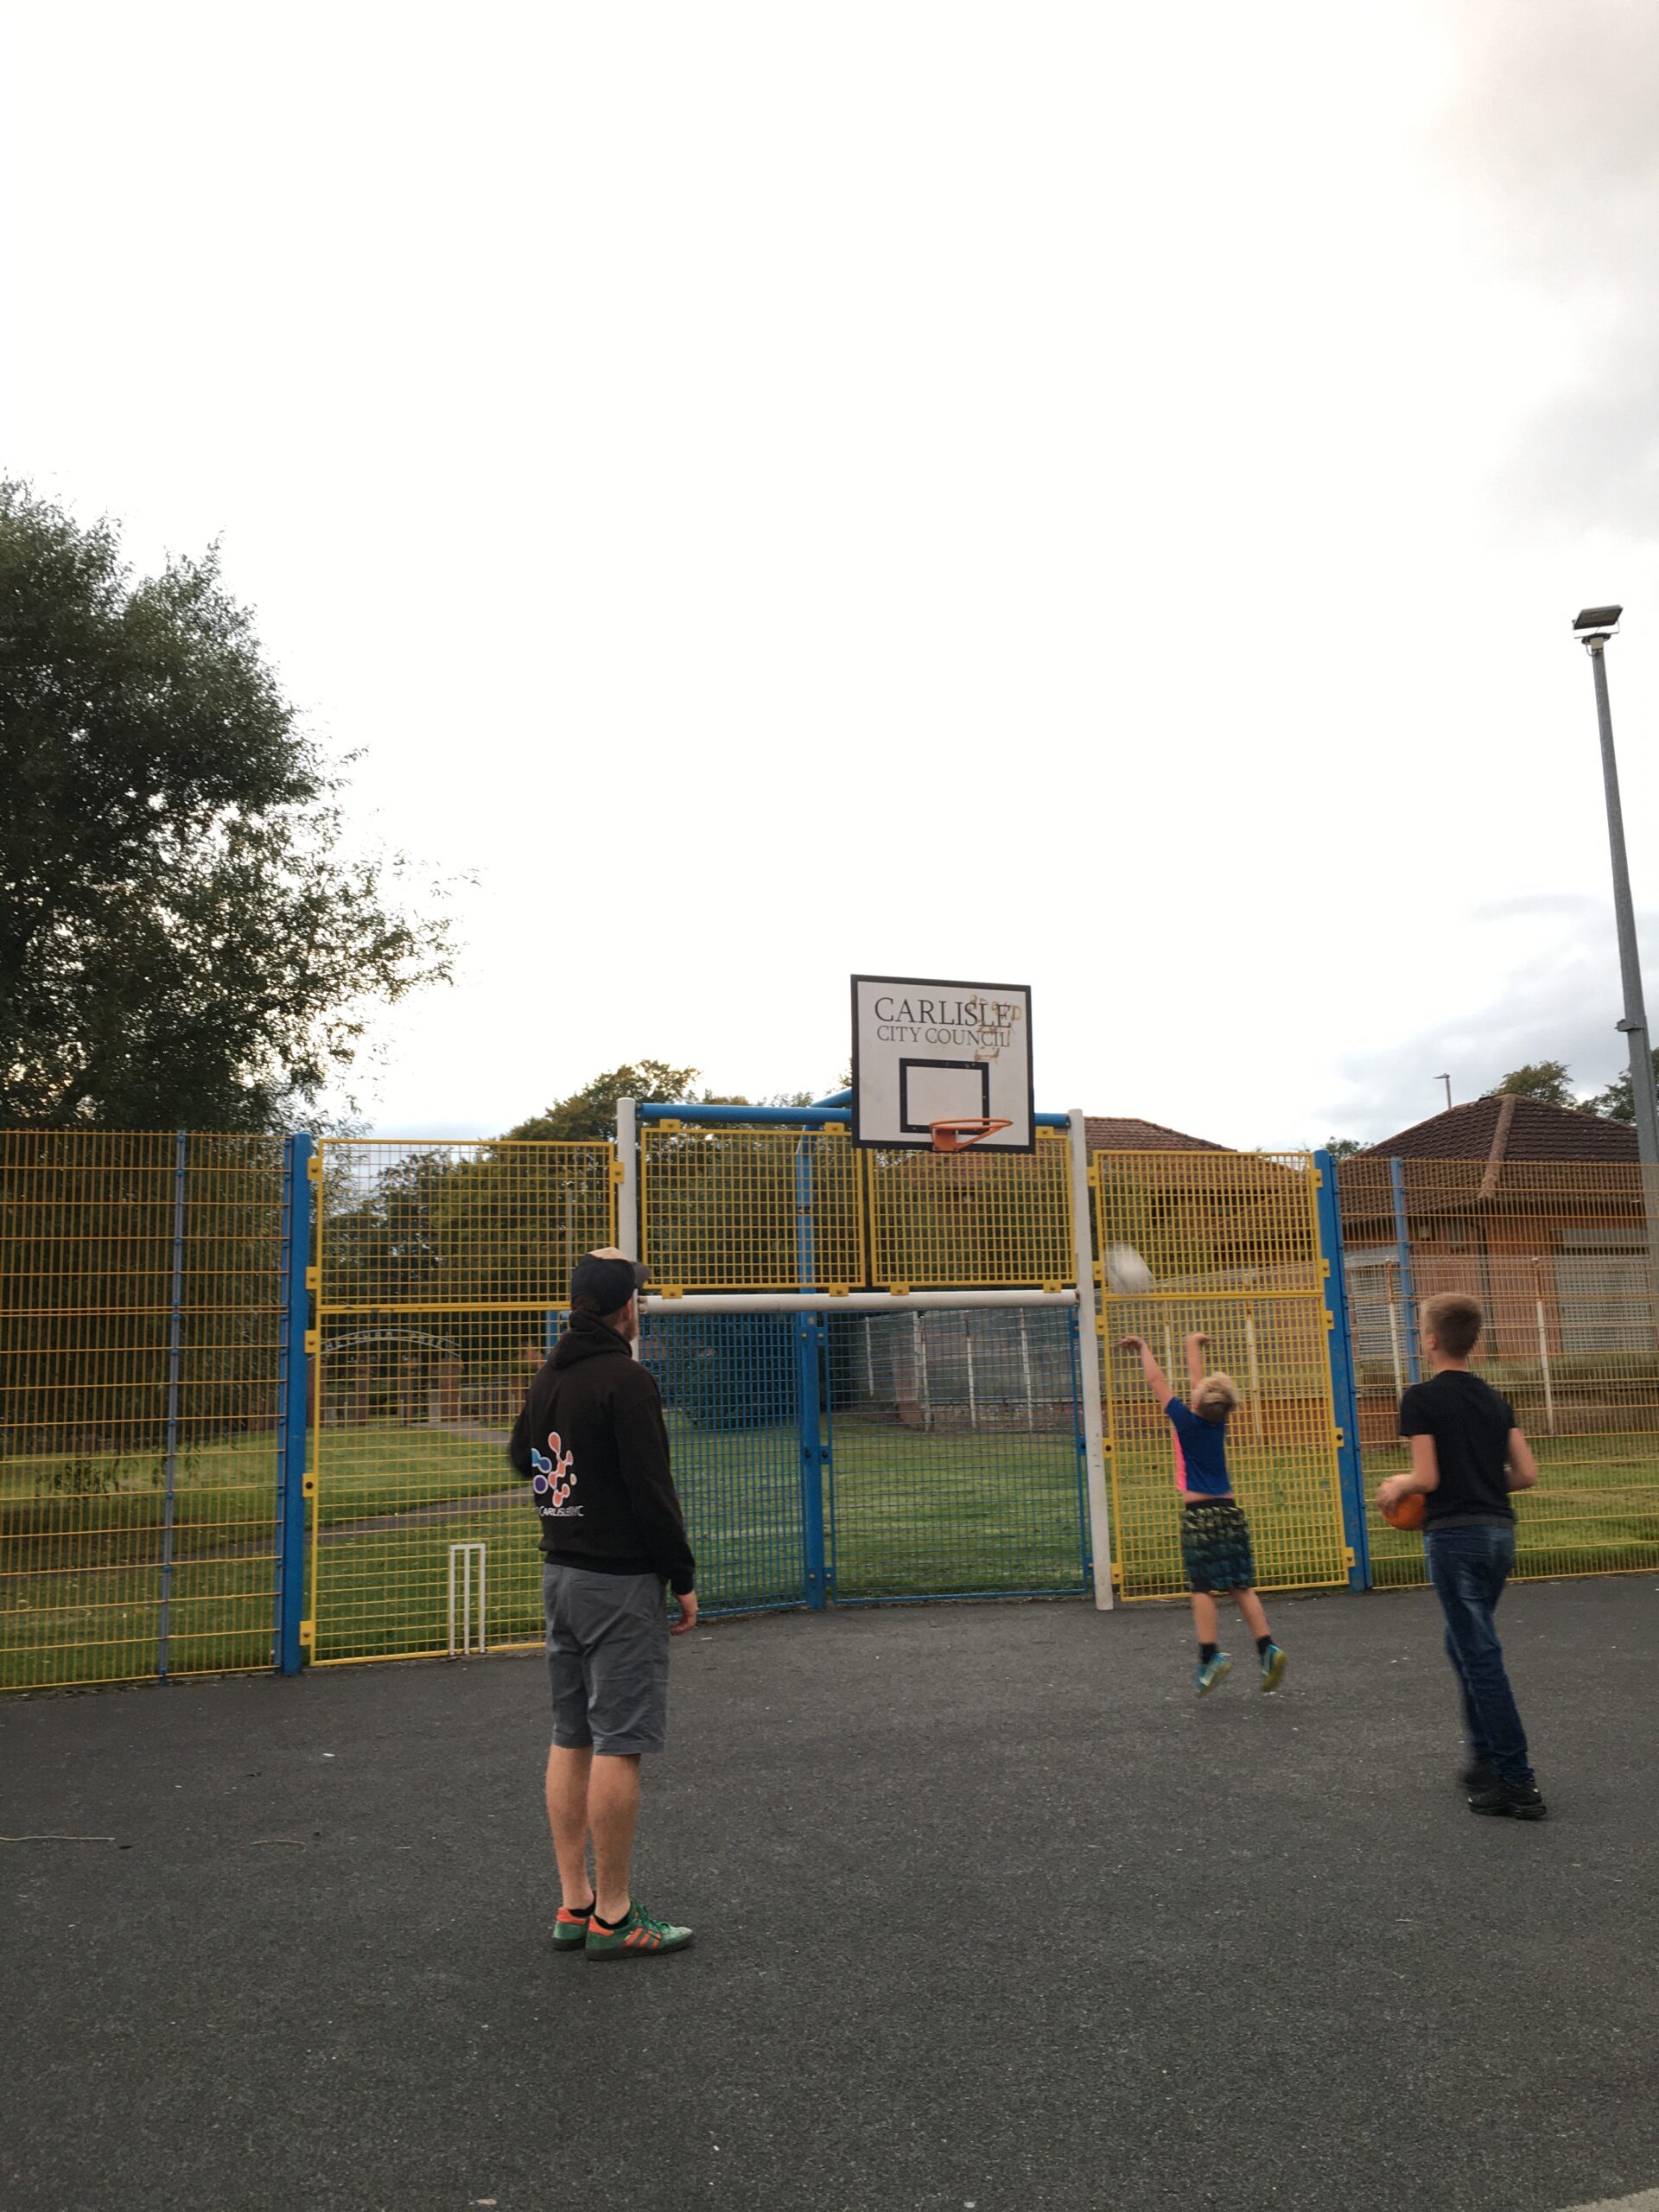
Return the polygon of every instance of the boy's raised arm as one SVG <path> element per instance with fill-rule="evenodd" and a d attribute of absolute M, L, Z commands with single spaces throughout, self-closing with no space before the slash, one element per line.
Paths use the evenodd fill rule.
<path fill-rule="evenodd" d="M 1120 1339 L 1120 1349 L 1138 1352 L 1144 1376 L 1160 1408 L 1166 1408 L 1173 1394 L 1155 1357 L 1144 1339 L 1136 1335 Z"/>

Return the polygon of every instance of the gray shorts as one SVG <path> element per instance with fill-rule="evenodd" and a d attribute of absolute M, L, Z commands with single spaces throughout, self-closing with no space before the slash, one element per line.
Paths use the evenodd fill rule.
<path fill-rule="evenodd" d="M 665 1585 L 657 1574 L 613 1575 L 550 1560 L 543 1565 L 543 1601 L 554 1721 L 552 1740 L 557 1746 L 616 1756 L 662 1751 L 665 1745 L 669 1642 Z"/>

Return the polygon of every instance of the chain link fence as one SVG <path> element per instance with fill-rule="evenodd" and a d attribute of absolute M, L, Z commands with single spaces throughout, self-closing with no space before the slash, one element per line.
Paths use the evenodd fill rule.
<path fill-rule="evenodd" d="M 1432 1296 L 1454 1291 L 1477 1298 L 1488 1319 L 1473 1367 L 1510 1401 L 1540 1460 L 1541 1485 L 1517 1498 L 1517 1574 L 1538 1578 L 1659 1567 L 1659 1339 L 1640 1170 L 1637 1165 L 1353 1159 L 1342 1162 L 1339 1175 L 1344 1255 L 1360 1411 L 1360 1436 L 1370 1485 L 1408 1463 L 1395 1421 L 1400 1391 L 1428 1372 L 1421 1347 L 1422 1306 Z M 1370 1533 L 1374 1580 L 1385 1586 L 1424 1580 L 1421 1540 L 1389 1529 L 1372 1509 Z"/>

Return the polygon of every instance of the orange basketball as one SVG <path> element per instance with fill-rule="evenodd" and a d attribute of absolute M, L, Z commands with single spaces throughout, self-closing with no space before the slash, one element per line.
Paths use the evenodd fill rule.
<path fill-rule="evenodd" d="M 1382 1508 L 1384 1518 L 1392 1528 L 1405 1531 L 1418 1530 L 1423 1526 L 1426 1509 L 1426 1498 L 1421 1491 L 1404 1493 L 1392 1507 Z"/>

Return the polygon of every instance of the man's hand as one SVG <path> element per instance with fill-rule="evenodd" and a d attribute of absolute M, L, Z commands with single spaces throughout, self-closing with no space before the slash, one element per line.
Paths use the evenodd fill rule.
<path fill-rule="evenodd" d="M 677 1603 L 680 1608 L 679 1619 L 671 1624 L 670 1633 L 673 1636 L 685 1635 L 696 1624 L 698 1618 L 698 1599 L 695 1591 L 677 1594 Z"/>
<path fill-rule="evenodd" d="M 1408 1476 L 1402 1474 L 1386 1479 L 1380 1484 L 1376 1496 L 1377 1507 L 1385 1514 L 1394 1509 L 1403 1497 L 1409 1493 L 1414 1487 Z"/>

